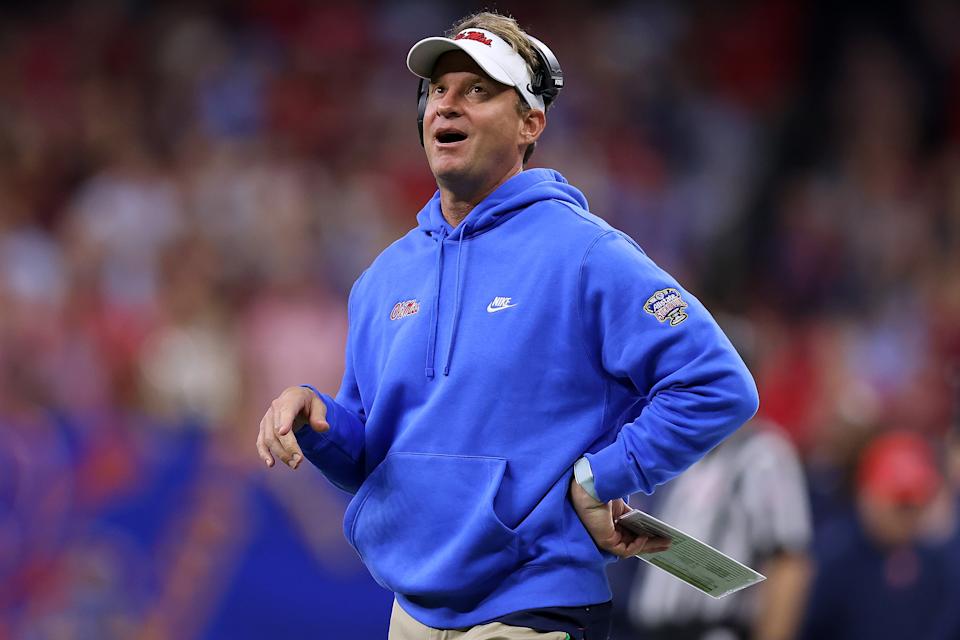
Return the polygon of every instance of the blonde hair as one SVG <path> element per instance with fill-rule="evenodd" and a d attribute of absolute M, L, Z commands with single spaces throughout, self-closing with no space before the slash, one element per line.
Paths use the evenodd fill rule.
<path fill-rule="evenodd" d="M 509 44 L 524 59 L 531 73 L 531 78 L 535 77 L 540 70 L 541 65 L 532 43 L 513 17 L 489 11 L 485 11 L 466 16 L 457 21 L 447 33 L 447 37 L 452 37 L 465 29 L 476 28 L 487 30 L 496 34 Z M 531 108 L 517 90 L 517 111 L 522 118 Z M 523 164 L 527 163 L 535 148 L 536 141 L 528 145 L 524 153 Z"/>

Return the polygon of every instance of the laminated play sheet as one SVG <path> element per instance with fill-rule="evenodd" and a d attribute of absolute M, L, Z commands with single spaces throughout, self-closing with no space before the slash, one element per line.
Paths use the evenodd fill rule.
<path fill-rule="evenodd" d="M 640 559 L 669 573 L 680 580 L 715 598 L 719 598 L 765 580 L 765 576 L 724 554 L 718 550 L 642 511 L 633 510 L 617 519 L 618 524 L 640 535 L 655 536 L 671 539 L 670 548 L 665 551 L 637 554 Z"/>

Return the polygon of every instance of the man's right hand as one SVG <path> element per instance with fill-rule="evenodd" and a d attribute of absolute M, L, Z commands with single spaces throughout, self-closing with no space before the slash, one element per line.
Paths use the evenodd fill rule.
<path fill-rule="evenodd" d="M 307 425 L 320 434 L 331 429 L 326 420 L 326 404 L 314 393 L 305 387 L 295 386 L 286 389 L 272 402 L 261 421 L 257 441 L 257 451 L 267 467 L 273 467 L 277 458 L 293 469 L 297 469 L 304 457 L 295 436 L 297 431 Z"/>

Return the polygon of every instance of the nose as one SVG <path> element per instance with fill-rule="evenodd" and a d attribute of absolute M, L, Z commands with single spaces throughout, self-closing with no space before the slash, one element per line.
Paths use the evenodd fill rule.
<path fill-rule="evenodd" d="M 460 115 L 460 107 L 455 91 L 445 91 L 441 97 L 435 100 L 435 109 L 438 116 L 446 118 L 451 118 Z"/>

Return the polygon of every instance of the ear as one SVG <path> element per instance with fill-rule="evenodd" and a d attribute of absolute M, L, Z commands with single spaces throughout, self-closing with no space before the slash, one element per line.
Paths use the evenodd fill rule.
<path fill-rule="evenodd" d="M 546 117 L 543 111 L 536 109 L 529 109 L 522 117 L 520 132 L 521 140 L 521 145 L 525 147 L 530 144 L 537 141 L 546 126 Z"/>

